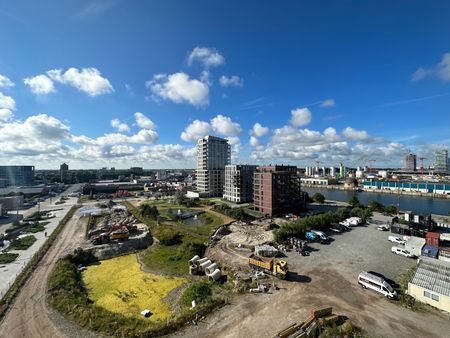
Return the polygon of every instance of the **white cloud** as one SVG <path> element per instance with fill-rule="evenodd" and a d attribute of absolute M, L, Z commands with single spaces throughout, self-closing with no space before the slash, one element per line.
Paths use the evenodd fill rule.
<path fill-rule="evenodd" d="M 256 137 L 262 137 L 268 134 L 269 132 L 269 128 L 267 127 L 262 126 L 260 123 L 255 123 L 251 131 L 251 135 L 255 136 Z"/>
<path fill-rule="evenodd" d="M 334 99 L 327 99 L 323 101 L 320 105 L 320 107 L 324 108 L 328 108 L 333 107 L 336 105 Z"/>
<path fill-rule="evenodd" d="M 254 147 L 258 147 L 262 145 L 262 144 L 255 136 L 251 136 L 249 141 L 250 145 Z"/>
<path fill-rule="evenodd" d="M 422 80 L 426 77 L 431 76 L 435 76 L 439 78 L 445 82 L 450 81 L 450 53 L 445 53 L 442 57 L 441 61 L 437 65 L 432 67 L 428 69 L 420 67 L 412 74 L 411 79 L 413 82 Z"/>
<path fill-rule="evenodd" d="M 181 139 L 187 142 L 195 142 L 199 139 L 213 132 L 229 139 L 230 144 L 235 144 L 239 142 L 238 136 L 242 133 L 242 129 L 240 125 L 232 120 L 231 118 L 219 114 L 210 120 L 210 122 L 195 120 L 185 128 L 185 129 L 181 134 Z"/>
<path fill-rule="evenodd" d="M 155 75 L 152 80 L 147 81 L 146 85 L 152 92 L 156 96 L 177 103 L 188 103 L 194 106 L 203 106 L 208 104 L 209 98 L 209 88 L 207 84 L 196 79 L 190 79 L 187 74 L 180 72 L 168 75 L 164 74 Z"/>
<path fill-rule="evenodd" d="M 209 134 L 210 133 L 212 128 L 208 122 L 198 120 L 194 120 L 191 124 L 189 124 L 181 134 L 181 139 L 187 142 L 195 142 L 199 139 Z"/>
<path fill-rule="evenodd" d="M 238 123 L 232 121 L 231 118 L 224 116 L 219 114 L 211 120 L 211 125 L 213 130 L 218 133 L 225 136 L 237 136 L 241 134 L 242 130 L 242 129 Z"/>
<path fill-rule="evenodd" d="M 119 119 L 115 118 L 116 119 L 111 120 L 111 126 L 117 130 L 117 131 L 121 132 L 125 132 L 130 131 L 130 127 L 125 123 L 121 122 Z"/>
<path fill-rule="evenodd" d="M 222 75 L 219 80 L 220 85 L 224 87 L 230 87 L 228 86 L 237 87 L 242 87 L 244 82 L 243 83 L 243 79 L 238 76 L 234 75 L 230 77 L 228 77 L 224 75 Z"/>
<path fill-rule="evenodd" d="M 354 140 L 363 141 L 369 139 L 369 135 L 366 131 L 362 130 L 359 131 L 351 127 L 346 127 L 342 132 L 343 136 L 350 140 Z"/>
<path fill-rule="evenodd" d="M 16 107 L 15 105 L 15 101 L 12 97 L 5 95 L 1 92 L 0 93 L 0 122 L 3 121 L 7 121 L 11 118 Z"/>
<path fill-rule="evenodd" d="M 24 80 L 24 84 L 28 86 L 34 94 L 41 95 L 43 95 L 51 93 L 56 92 L 53 81 L 48 77 L 45 75 L 38 75 L 34 77 L 25 78 Z"/>
<path fill-rule="evenodd" d="M 192 65 L 196 61 L 202 64 L 205 68 L 209 68 L 215 66 L 223 65 L 225 63 L 225 59 L 215 48 L 199 47 L 195 47 L 191 52 L 188 57 L 188 65 Z"/>
<path fill-rule="evenodd" d="M 154 122 L 149 118 L 142 113 L 140 112 L 136 112 L 134 115 L 137 125 L 141 128 L 145 129 L 149 129 L 153 130 L 156 129 L 156 126 Z"/>
<path fill-rule="evenodd" d="M 6 123 L 0 126 L 0 146 L 2 153 L 11 156 L 29 156 L 31 157 L 43 154 L 49 156 L 60 156 L 66 152 L 67 147 L 62 144 L 62 141 L 70 136 L 69 127 L 57 119 L 45 114 L 40 114 L 28 117 L 23 123 L 18 121 Z"/>
<path fill-rule="evenodd" d="M 14 87 L 12 86 L 16 85 L 7 77 L 1 74 L 0 75 L 0 88 Z"/>
<path fill-rule="evenodd" d="M 80 70 L 76 68 L 70 68 L 64 72 L 60 69 L 54 69 L 47 72 L 48 77 L 54 81 L 64 84 L 70 85 L 87 94 L 93 97 L 114 92 L 114 89 L 107 78 L 102 77 L 100 71 L 95 68 L 83 68 Z"/>
<path fill-rule="evenodd" d="M 312 118 L 310 110 L 307 108 L 296 108 L 298 109 L 291 110 L 291 113 L 292 117 L 290 121 L 291 125 L 295 127 L 305 126 L 306 125 L 310 123 Z"/>

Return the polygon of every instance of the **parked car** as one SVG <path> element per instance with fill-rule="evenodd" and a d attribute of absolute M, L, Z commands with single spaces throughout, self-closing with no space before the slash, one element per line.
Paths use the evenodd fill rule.
<path fill-rule="evenodd" d="M 377 230 L 382 231 L 388 231 L 389 229 L 390 228 L 386 225 L 381 225 L 377 227 Z"/>
<path fill-rule="evenodd" d="M 389 235 L 388 240 L 394 243 L 400 244 L 402 245 L 406 244 L 404 243 L 406 242 L 398 237 L 394 236 L 390 236 Z"/>
<path fill-rule="evenodd" d="M 402 248 L 397 247 L 393 246 L 391 249 L 391 252 L 396 254 L 398 255 L 402 255 L 408 258 L 416 258 L 416 256 L 415 255 L 410 253 L 409 251 Z"/>
<path fill-rule="evenodd" d="M 337 227 L 333 227 L 329 229 L 334 232 L 341 233 L 343 230 L 341 228 Z"/>

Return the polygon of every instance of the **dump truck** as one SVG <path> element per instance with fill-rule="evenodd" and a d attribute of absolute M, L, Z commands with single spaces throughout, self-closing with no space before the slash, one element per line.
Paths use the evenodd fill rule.
<path fill-rule="evenodd" d="M 276 261 L 273 259 L 268 259 L 252 254 L 249 258 L 249 265 L 252 269 L 265 272 L 266 273 L 271 274 L 281 279 L 285 279 L 288 273 L 288 269 L 287 262 L 283 260 Z"/>

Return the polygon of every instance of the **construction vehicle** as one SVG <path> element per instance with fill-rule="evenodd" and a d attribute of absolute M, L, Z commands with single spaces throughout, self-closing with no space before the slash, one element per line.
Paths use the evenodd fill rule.
<path fill-rule="evenodd" d="M 268 274 L 271 274 L 281 279 L 285 279 L 288 273 L 288 269 L 287 262 L 283 260 L 276 261 L 272 258 L 273 259 L 266 259 L 252 254 L 249 258 L 249 265 L 252 269 L 264 272 Z"/>
<path fill-rule="evenodd" d="M 128 239 L 129 237 L 129 232 L 127 228 L 125 227 L 122 228 L 114 231 L 113 230 L 110 234 L 110 239 Z"/>

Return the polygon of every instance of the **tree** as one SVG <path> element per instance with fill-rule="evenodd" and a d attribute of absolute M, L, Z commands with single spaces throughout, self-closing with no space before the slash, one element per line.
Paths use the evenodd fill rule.
<path fill-rule="evenodd" d="M 325 198 L 323 194 L 319 193 L 316 193 L 312 196 L 312 200 L 317 203 L 323 204 L 325 202 Z"/>
<path fill-rule="evenodd" d="M 334 222 L 339 222 L 346 219 L 350 217 L 350 212 L 348 208 L 340 208 L 335 211 L 336 221 Z"/>
<path fill-rule="evenodd" d="M 156 220 L 158 215 L 159 215 L 158 208 L 157 210 L 156 206 L 151 206 L 150 204 L 144 203 L 146 204 L 141 204 L 139 208 L 142 216 L 148 217 L 151 219 Z"/>
<path fill-rule="evenodd" d="M 360 203 L 358 198 L 356 196 L 352 196 L 349 200 L 349 202 L 348 202 L 352 208 L 360 207 Z"/>
<path fill-rule="evenodd" d="M 370 220 L 372 216 L 372 214 L 371 210 L 367 208 L 356 207 L 352 209 L 352 216 L 358 217 L 362 219 L 363 223 L 364 223 Z"/>
<path fill-rule="evenodd" d="M 368 208 L 373 212 L 375 211 L 379 212 L 383 212 L 385 209 L 384 205 L 374 200 L 371 200 L 368 205 Z"/>
<path fill-rule="evenodd" d="M 385 212 L 387 212 L 389 214 L 394 215 L 392 214 L 397 214 L 398 210 L 397 212 L 397 207 L 394 205 L 390 205 L 385 207 Z"/>
<path fill-rule="evenodd" d="M 174 195 L 174 198 L 177 204 L 180 205 L 184 205 L 186 202 L 187 197 L 185 195 L 182 190 L 178 190 Z"/>

